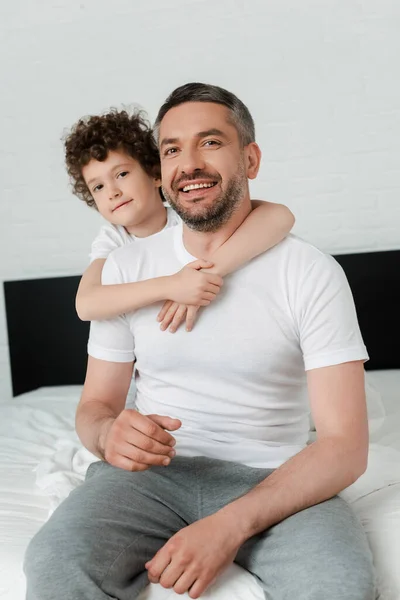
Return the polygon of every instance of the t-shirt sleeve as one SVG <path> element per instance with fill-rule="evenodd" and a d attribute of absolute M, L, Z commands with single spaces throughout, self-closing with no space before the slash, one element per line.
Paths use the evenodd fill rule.
<path fill-rule="evenodd" d="M 306 272 L 299 292 L 300 300 L 298 308 L 298 321 L 300 342 L 306 371 L 312 369 L 335 365 L 356 360 L 368 361 L 368 356 L 359 327 L 353 298 L 348 282 L 341 266 L 330 256 L 321 254 Z"/>
<path fill-rule="evenodd" d="M 89 257 L 91 262 L 97 259 L 106 259 L 112 251 L 124 245 L 124 240 L 118 230 L 111 225 L 103 225 L 98 234 L 92 243 L 91 250 Z"/>
<path fill-rule="evenodd" d="M 127 316 L 123 315 L 111 319 L 91 322 L 89 339 L 88 344 L 88 354 L 95 358 L 111 362 L 131 362 L 135 361 L 134 347 L 134 338 L 130 328 Z M 105 262 L 102 272 L 102 285 L 108 285 L 123 283 L 123 278 L 113 257 L 111 255 Z"/>

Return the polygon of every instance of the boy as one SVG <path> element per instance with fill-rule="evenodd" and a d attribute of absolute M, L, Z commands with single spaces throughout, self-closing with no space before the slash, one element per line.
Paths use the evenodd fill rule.
<path fill-rule="evenodd" d="M 116 248 L 156 233 L 179 222 L 179 217 L 171 208 L 164 205 L 160 190 L 161 186 L 159 153 L 150 128 L 142 113 L 113 110 L 104 115 L 88 117 L 78 121 L 65 141 L 67 170 L 73 185 L 73 192 L 90 206 L 94 206 L 109 223 L 103 227 L 92 245 L 91 263 L 83 275 L 77 294 L 76 307 L 81 320 L 98 320 L 107 319 L 164 300 L 166 301 L 158 317 L 161 329 L 175 332 L 185 317 L 187 332 L 192 329 L 197 312 L 201 306 L 207 306 L 217 295 L 223 282 L 221 278 L 278 243 L 288 234 L 294 223 L 294 217 L 286 206 L 253 200 L 253 210 L 243 224 L 213 256 L 213 263 L 199 260 L 168 276 L 126 284 L 101 286 L 101 274 L 106 258 Z"/>

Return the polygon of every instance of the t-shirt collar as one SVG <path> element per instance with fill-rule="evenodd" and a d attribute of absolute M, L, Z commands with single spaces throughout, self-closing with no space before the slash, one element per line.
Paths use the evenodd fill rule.
<path fill-rule="evenodd" d="M 179 260 L 185 265 L 198 259 L 189 253 L 184 245 L 183 238 L 183 222 L 179 222 L 173 229 L 174 233 L 174 243 L 175 251 Z"/>

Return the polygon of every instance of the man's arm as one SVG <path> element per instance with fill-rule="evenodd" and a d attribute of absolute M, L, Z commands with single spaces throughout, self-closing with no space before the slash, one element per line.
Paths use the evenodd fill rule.
<path fill-rule="evenodd" d="M 317 440 L 278 468 L 265 480 L 246 495 L 221 510 L 236 524 L 241 523 L 243 541 L 277 523 L 295 513 L 332 497 L 357 480 L 366 469 L 368 452 L 368 427 L 364 383 L 363 361 L 356 361 L 312 370 L 307 373 L 308 386 L 311 408 L 317 431 Z"/>
<path fill-rule="evenodd" d="M 216 513 L 185 528 L 173 536 L 146 565 L 150 581 L 169 587 L 180 593 L 188 591 L 190 598 L 198 598 L 224 569 L 233 561 L 240 547 L 247 539 L 279 522 L 293 514 L 330 498 L 355 481 L 366 470 L 368 447 L 368 430 L 364 383 L 363 361 L 356 361 L 309 371 L 307 375 L 310 400 L 317 431 L 317 440 L 274 471 L 271 475 L 245 495 L 226 506 Z M 174 584 L 180 574 L 179 583 Z M 185 567 L 182 576 L 182 563 Z"/>
<path fill-rule="evenodd" d="M 165 429 L 172 431 L 180 427 L 180 421 L 169 417 L 157 415 L 142 415 L 135 410 L 124 409 L 133 369 L 133 362 L 110 362 L 89 357 L 86 378 L 82 395 L 76 414 L 76 430 L 84 446 L 101 459 L 115 466 L 131 471 L 147 470 L 151 465 L 167 465 L 174 456 L 174 439 Z"/>

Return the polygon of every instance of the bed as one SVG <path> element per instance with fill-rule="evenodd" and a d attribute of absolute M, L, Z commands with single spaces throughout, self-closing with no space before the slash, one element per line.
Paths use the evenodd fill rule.
<path fill-rule="evenodd" d="M 89 458 L 81 448 L 74 430 L 74 411 L 79 398 L 85 371 L 88 326 L 77 319 L 74 309 L 74 297 L 79 277 L 61 277 L 44 279 L 8 282 L 4 283 L 13 393 L 15 398 L 0 405 L 0 600 L 23 600 L 25 591 L 25 583 L 22 571 L 22 560 L 27 543 L 70 489 L 82 482 Z M 368 386 L 371 439 L 369 466 L 366 473 L 352 486 L 343 492 L 363 524 L 373 553 L 377 576 L 379 600 L 400 600 L 400 577 L 398 566 L 400 559 L 400 354 L 397 349 L 400 332 L 400 250 L 336 256 L 347 274 L 356 303 L 361 329 L 370 354 L 366 375 Z M 233 564 L 203 597 L 210 600 L 263 600 L 262 591 L 251 575 Z M 142 594 L 140 600 L 175 600 L 185 597 L 151 584 Z M 26 311 L 26 297 L 30 298 L 30 313 Z"/>

